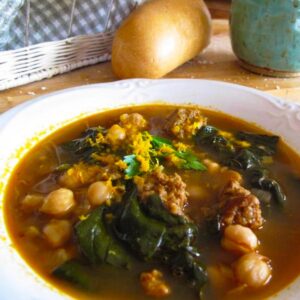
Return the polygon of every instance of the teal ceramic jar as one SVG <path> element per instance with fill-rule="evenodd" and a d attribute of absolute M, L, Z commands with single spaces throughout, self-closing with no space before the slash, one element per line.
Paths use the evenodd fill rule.
<path fill-rule="evenodd" d="M 243 66 L 253 71 L 258 73 L 276 76 L 300 76 L 300 0 L 232 0 L 231 19 L 230 23 L 232 44 L 233 49 Z"/>

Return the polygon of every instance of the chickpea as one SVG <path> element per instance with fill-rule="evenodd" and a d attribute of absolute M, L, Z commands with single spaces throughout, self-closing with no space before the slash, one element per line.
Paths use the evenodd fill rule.
<path fill-rule="evenodd" d="M 59 178 L 59 184 L 67 188 L 72 189 L 79 188 L 83 186 L 96 180 L 97 176 L 99 175 L 101 171 L 101 167 L 100 167 L 96 165 L 90 165 L 83 163 L 78 163 L 63 173 Z"/>
<path fill-rule="evenodd" d="M 65 188 L 61 188 L 54 191 L 47 195 L 41 208 L 40 209 L 41 212 L 48 214 L 57 216 L 60 215 L 64 215 L 71 211 L 71 209 L 73 209 L 75 205 L 75 201 L 73 192 L 70 190 Z"/>
<path fill-rule="evenodd" d="M 66 249 L 62 248 L 58 248 L 52 252 L 50 257 L 49 258 L 51 265 L 53 265 L 52 269 L 59 266 L 65 262 L 72 258 L 68 253 Z"/>
<path fill-rule="evenodd" d="M 71 235 L 72 230 L 70 222 L 66 220 L 51 220 L 43 229 L 43 233 L 45 238 L 50 245 L 54 248 L 60 247 L 68 241 Z"/>
<path fill-rule="evenodd" d="M 26 212 L 32 212 L 37 209 L 42 205 L 44 198 L 44 196 L 43 195 L 35 194 L 27 194 L 21 202 L 21 208 Z"/>
<path fill-rule="evenodd" d="M 258 288 L 267 284 L 271 277 L 271 267 L 269 263 L 269 259 L 265 257 L 254 252 L 243 255 L 235 264 L 234 267 L 235 276 L 240 283 L 245 284 L 250 287 Z"/>
<path fill-rule="evenodd" d="M 229 251 L 241 254 L 254 251 L 258 246 L 259 242 L 256 236 L 250 228 L 236 224 L 237 225 L 230 225 L 225 228 L 223 237 L 221 241 L 221 244 L 223 248 Z"/>
<path fill-rule="evenodd" d="M 83 184 L 83 183 L 80 177 L 76 174 L 72 174 L 70 175 L 67 170 L 67 172 L 65 172 L 61 175 L 60 176 L 58 180 L 59 184 L 67 188 L 73 189 L 81 187 Z"/>
<path fill-rule="evenodd" d="M 111 199 L 113 195 L 113 188 L 110 181 L 98 181 L 91 184 L 88 189 L 87 194 L 88 199 L 91 205 L 95 206 L 100 205 Z"/>
<path fill-rule="evenodd" d="M 213 287 L 219 290 L 227 290 L 233 287 L 235 282 L 233 271 L 231 268 L 225 265 L 221 264 L 218 265 L 208 266 L 207 271 L 210 281 Z"/>
<path fill-rule="evenodd" d="M 190 198 L 200 200 L 204 200 L 209 198 L 209 190 L 205 187 L 198 184 L 197 185 L 189 184 L 191 185 L 187 185 L 187 191 Z"/>
<path fill-rule="evenodd" d="M 39 236 L 40 234 L 40 232 L 38 228 L 34 226 L 28 226 L 30 227 L 26 228 L 25 232 L 25 236 L 29 238 L 35 238 Z"/>
<path fill-rule="evenodd" d="M 64 263 L 76 257 L 77 255 L 77 251 L 78 251 L 75 247 L 68 245 L 65 247 L 58 247 L 54 249 L 49 249 L 48 251 L 44 253 L 43 257 L 45 257 L 46 262 L 44 262 L 45 269 L 50 273 L 55 269 L 60 266 Z"/>
<path fill-rule="evenodd" d="M 118 125 L 116 124 L 111 127 L 110 128 L 107 133 L 106 137 L 113 145 L 117 145 L 126 138 L 126 134 L 125 130 L 121 127 Z"/>
<path fill-rule="evenodd" d="M 221 167 L 221 165 L 216 162 L 215 162 L 210 159 L 206 158 L 207 159 L 202 160 L 203 162 L 206 166 L 209 174 L 213 175 L 217 174 L 216 175 L 220 176 L 221 180 L 223 180 L 226 182 L 233 180 L 236 181 L 241 182 L 244 180 L 243 179 L 240 173 L 237 172 L 228 168 L 229 167 Z"/>
<path fill-rule="evenodd" d="M 203 162 L 206 166 L 208 171 L 210 174 L 214 174 L 218 172 L 219 172 L 220 168 L 221 168 L 219 164 L 209 159 L 204 159 Z"/>

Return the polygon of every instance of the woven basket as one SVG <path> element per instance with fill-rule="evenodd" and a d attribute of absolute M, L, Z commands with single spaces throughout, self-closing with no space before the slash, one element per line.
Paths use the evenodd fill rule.
<path fill-rule="evenodd" d="M 105 61 L 110 59 L 111 44 L 114 32 L 120 23 L 134 8 L 139 1 L 132 0 L 7 0 L 1 0 L 0 7 L 0 51 L 0 86 L 0 90 L 6 89 L 46 78 L 81 67 Z M 8 17 L 3 12 L 10 13 Z"/>

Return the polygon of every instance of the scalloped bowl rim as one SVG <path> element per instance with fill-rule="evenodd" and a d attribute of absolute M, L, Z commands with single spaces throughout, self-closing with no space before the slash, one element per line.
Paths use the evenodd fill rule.
<path fill-rule="evenodd" d="M 162 79 L 158 80 L 134 79 L 76 87 L 45 95 L 19 105 L 0 116 L 0 136 L 1 144 L 6 146 L 0 152 L 0 257 L 1 264 L 0 273 L 0 296 L 1 300 L 12 299 L 29 299 L 65 299 L 70 297 L 43 279 L 30 268 L 13 247 L 4 222 L 3 201 L 6 186 L 12 171 L 18 162 L 34 145 L 59 128 L 75 121 L 104 110 L 114 108 L 134 105 L 155 103 L 198 104 L 206 108 L 221 111 L 254 123 L 272 132 L 280 135 L 293 149 L 300 149 L 300 105 L 289 103 L 254 89 L 232 84 L 216 81 L 193 79 Z M 296 299 L 300 298 L 300 276 L 295 281 L 276 295 L 270 298 L 274 300 Z"/>

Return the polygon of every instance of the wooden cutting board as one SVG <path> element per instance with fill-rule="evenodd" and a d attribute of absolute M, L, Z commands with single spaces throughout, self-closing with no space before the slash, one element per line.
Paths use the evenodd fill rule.
<path fill-rule="evenodd" d="M 260 76 L 249 72 L 240 67 L 236 58 L 232 51 L 230 43 L 228 20 L 213 20 L 213 37 L 210 45 L 204 52 L 194 59 L 178 68 L 166 76 L 166 78 L 197 78 L 224 81 L 243 85 L 259 89 L 292 102 L 296 102 L 300 103 L 300 78 L 283 79 Z M 110 62 L 83 68 L 78 70 L 24 86 L 0 92 L 0 113 L 5 111 L 13 107 L 18 104 L 41 95 L 63 89 L 76 86 L 117 80 L 117 78 L 113 75 Z"/>

